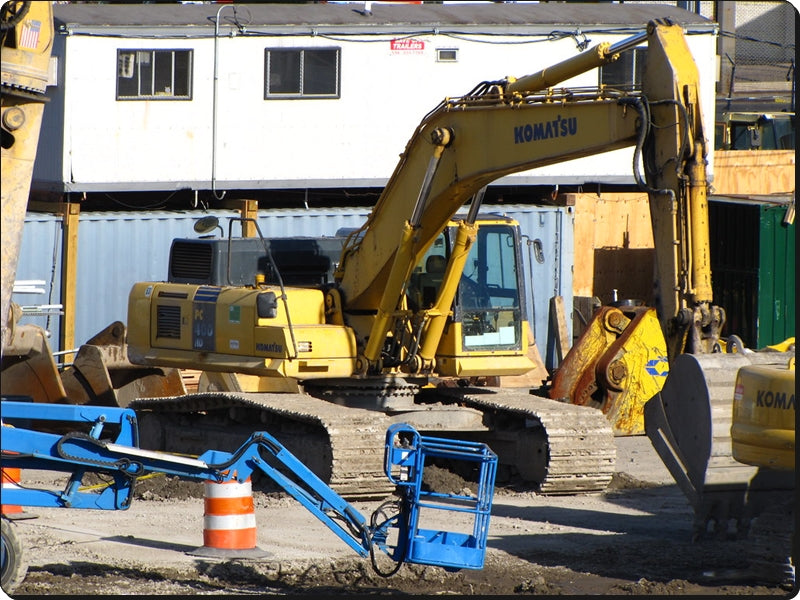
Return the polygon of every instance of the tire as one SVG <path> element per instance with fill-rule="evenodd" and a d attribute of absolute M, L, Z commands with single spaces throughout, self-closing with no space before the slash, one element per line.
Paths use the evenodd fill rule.
<path fill-rule="evenodd" d="M 2 528 L 2 574 L 0 585 L 3 591 L 10 595 L 13 591 L 24 579 L 27 572 L 27 566 L 24 562 L 21 545 L 15 531 L 16 525 L 7 519 L 3 518 L 0 520 Z"/>

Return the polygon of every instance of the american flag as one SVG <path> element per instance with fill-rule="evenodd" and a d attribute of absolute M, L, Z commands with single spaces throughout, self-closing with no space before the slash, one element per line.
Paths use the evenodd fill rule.
<path fill-rule="evenodd" d="M 22 27 L 22 31 L 18 45 L 18 47 L 33 50 L 35 50 L 38 45 L 39 35 L 41 27 L 41 21 L 35 20 L 27 20 Z"/>

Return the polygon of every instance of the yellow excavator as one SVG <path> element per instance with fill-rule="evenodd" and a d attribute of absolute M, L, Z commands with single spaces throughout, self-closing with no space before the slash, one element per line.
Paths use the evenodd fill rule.
<path fill-rule="evenodd" d="M 520 286 L 503 271 L 517 254 L 510 250 L 518 241 L 479 222 L 481 191 L 499 176 L 625 147 L 634 147 L 634 177 L 649 194 L 657 258 L 656 308 L 646 316 L 658 324 L 664 347 L 644 363 L 625 347 L 606 369 L 624 389 L 626 372 L 634 375 L 651 360 L 672 363 L 682 355 L 705 356 L 719 348 L 724 311 L 712 303 L 707 211 L 706 136 L 702 116 L 697 70 L 679 25 L 651 22 L 646 32 L 611 46 L 606 43 L 533 75 L 481 83 L 464 97 L 446 99 L 420 122 L 366 224 L 346 237 L 324 284 L 289 287 L 272 255 L 277 240 L 250 240 L 262 246 L 260 263 L 240 281 L 230 275 L 241 240 L 218 241 L 223 246 L 190 253 L 173 246 L 169 281 L 136 283 L 129 296 L 128 354 L 136 364 L 201 370 L 211 383 L 202 393 L 166 398 L 141 398 L 132 402 L 154 447 L 185 451 L 195 441 L 251 428 L 256 421 L 286 435 L 288 448 L 316 456 L 320 475 L 344 493 L 375 494 L 381 466 L 363 449 L 379 445 L 363 441 L 393 421 L 403 420 L 426 432 L 469 434 L 490 444 L 508 469 L 535 483 L 543 494 L 603 490 L 614 471 L 615 452 L 611 427 L 601 411 L 530 394 L 524 390 L 471 385 L 477 378 L 523 373 L 530 368 Z M 648 51 L 642 90 L 557 88 L 558 83 L 617 58 L 620 53 L 647 41 Z M 287 255 L 309 257 L 302 264 L 324 263 L 324 248 L 311 245 Z M 423 302 L 417 285 L 427 280 L 429 292 Z M 468 203 L 467 215 L 456 214 Z"/>

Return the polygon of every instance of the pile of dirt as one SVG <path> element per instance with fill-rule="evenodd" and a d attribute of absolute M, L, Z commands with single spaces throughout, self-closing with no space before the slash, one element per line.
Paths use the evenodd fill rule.
<path fill-rule="evenodd" d="M 198 481 L 186 480 L 162 474 L 154 474 L 139 478 L 134 487 L 134 499 L 139 500 L 159 501 L 174 500 L 182 500 L 190 498 L 204 498 L 204 482 Z"/>
<path fill-rule="evenodd" d="M 659 487 L 657 483 L 640 480 L 625 472 L 615 472 L 606 490 L 641 489 Z"/>
<path fill-rule="evenodd" d="M 423 487 L 426 491 L 430 491 L 445 494 L 475 495 L 477 492 L 477 484 L 473 482 L 469 482 L 460 476 L 445 468 L 434 465 L 426 465 L 423 471 Z"/>

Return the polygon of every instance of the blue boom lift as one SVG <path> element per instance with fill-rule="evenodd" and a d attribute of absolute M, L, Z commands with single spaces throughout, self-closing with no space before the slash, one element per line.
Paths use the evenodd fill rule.
<path fill-rule="evenodd" d="M 162 473 L 187 479 L 243 482 L 260 470 L 305 507 L 358 554 L 370 558 L 376 572 L 388 578 L 405 562 L 439 566 L 449 570 L 483 568 L 498 457 L 485 444 L 422 436 L 408 424 L 394 424 L 386 432 L 384 471 L 396 490 L 397 500 L 382 504 L 368 520 L 266 432 L 256 432 L 234 453 L 210 450 L 195 459 L 139 448 L 136 412 L 130 409 L 76 405 L 58 405 L 4 400 L 0 403 L 2 420 L 2 467 L 58 471 L 71 474 L 63 490 L 37 489 L 14 486 L 3 489 L 2 502 L 10 505 L 83 509 L 124 510 L 130 506 L 136 479 L 147 474 Z M 469 463 L 477 479 L 477 492 L 441 493 L 423 487 L 423 467 L 436 459 Z M 12 521 L 2 518 L 2 588 L 23 580 L 21 549 Z M 418 527 L 422 509 L 453 511 L 470 514 L 473 522 L 472 533 L 431 530 Z M 108 475 L 113 481 L 101 491 L 81 491 L 81 481 L 88 472 Z M 388 572 L 380 569 L 376 561 L 375 548 L 388 555 L 395 563 Z"/>

